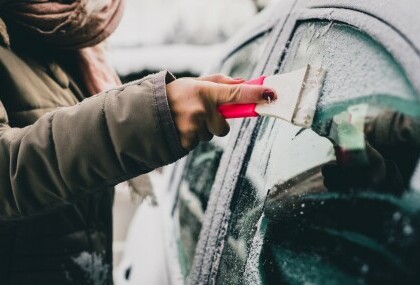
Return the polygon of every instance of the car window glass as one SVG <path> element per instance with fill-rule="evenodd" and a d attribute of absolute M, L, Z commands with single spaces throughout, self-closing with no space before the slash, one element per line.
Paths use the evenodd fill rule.
<path fill-rule="evenodd" d="M 185 169 L 178 190 L 179 200 L 178 198 L 177 213 L 179 221 L 179 253 L 181 264 L 181 268 L 185 277 L 189 274 L 190 268 L 194 255 L 206 208 L 210 193 L 223 152 L 223 144 L 218 144 L 214 141 L 202 143 L 189 155 Z"/>
<path fill-rule="evenodd" d="M 268 32 L 254 39 L 245 45 L 225 61 L 220 71 L 220 73 L 229 75 L 234 78 L 241 77 L 246 79 L 250 79 L 255 68 L 261 58 L 268 39 L 269 32 Z"/>
<path fill-rule="evenodd" d="M 179 239 L 178 246 L 181 268 L 185 278 L 189 274 L 200 232 L 211 189 L 213 185 L 216 174 L 228 137 L 216 138 L 209 142 L 202 143 L 193 151 L 189 155 L 181 181 L 178 190 L 179 196 L 176 215 L 179 220 Z M 255 39 L 244 46 L 235 53 L 230 56 L 222 67 L 222 73 L 227 74 L 233 77 L 239 77 L 248 78 L 252 73 L 264 48 L 268 36 L 264 35 Z"/>
<path fill-rule="evenodd" d="M 320 108 L 341 102 L 363 97 L 367 98 L 373 95 L 387 95 L 409 100 L 417 99 L 417 95 L 406 78 L 400 66 L 395 63 L 393 57 L 371 38 L 357 29 L 346 25 L 332 22 L 328 23 L 319 22 L 315 23 L 306 23 L 299 26 L 289 47 L 287 56 L 282 70 L 285 72 L 297 69 L 308 64 L 321 67 L 328 72 L 323 87 L 323 92 L 326 96 L 322 97 L 318 104 Z"/>
<path fill-rule="evenodd" d="M 265 229 L 264 244 L 261 249 L 258 264 L 263 284 L 276 284 L 280 277 L 286 284 L 303 282 L 308 279 L 315 284 L 324 284 L 330 282 L 337 284 L 394 284 L 399 282 L 406 285 L 419 280 L 418 269 L 420 215 L 419 193 L 409 189 L 410 181 L 418 161 L 420 150 L 420 112 L 415 115 L 405 113 L 405 109 L 387 108 L 371 103 L 365 104 L 349 105 L 347 109 L 333 116 L 328 132 L 336 160 L 317 165 L 271 187 L 265 206 Z"/>
<path fill-rule="evenodd" d="M 295 32 L 282 71 L 290 71 L 310 63 L 328 70 L 313 129 L 303 129 L 280 120 L 269 118 L 260 119 L 250 153 L 244 165 L 245 175 L 239 179 L 230 209 L 232 213 L 223 249 L 216 283 L 225 284 L 388 284 L 399 281 L 408 283 L 418 280 L 420 228 L 420 193 L 409 190 L 410 180 L 417 163 L 420 151 L 420 107 L 417 96 L 401 69 L 384 49 L 361 31 L 343 24 L 317 22 L 301 24 Z"/>

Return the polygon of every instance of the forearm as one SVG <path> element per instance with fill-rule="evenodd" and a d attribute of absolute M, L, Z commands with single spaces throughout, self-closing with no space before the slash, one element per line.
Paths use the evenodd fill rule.
<path fill-rule="evenodd" d="M 0 196 L 5 197 L 0 200 L 0 217 L 4 219 L 25 217 L 34 213 L 38 213 L 78 196 L 95 191 L 149 171 L 155 168 L 172 162 L 186 154 L 180 145 L 176 130 L 171 118 L 165 90 L 165 72 L 150 77 L 87 99 L 75 106 L 59 109 L 54 112 L 46 114 L 33 125 L 22 129 L 12 129 L 6 123 L 0 126 Z"/>

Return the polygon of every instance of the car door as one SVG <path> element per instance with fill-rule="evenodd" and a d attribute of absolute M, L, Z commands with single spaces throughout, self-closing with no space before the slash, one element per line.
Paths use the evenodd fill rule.
<path fill-rule="evenodd" d="M 282 121 L 270 118 L 251 119 L 243 122 L 219 192 L 214 192 L 210 198 L 218 207 L 213 213 L 208 212 L 205 218 L 212 221 L 212 227 L 208 227 L 205 251 L 198 256 L 191 284 L 343 284 L 414 284 L 419 282 L 420 226 L 420 196 L 416 171 L 420 147 L 419 133 L 420 115 L 418 68 L 419 64 L 418 37 L 410 27 L 398 24 L 389 9 L 411 18 L 414 26 L 419 26 L 413 15 L 404 4 L 389 4 L 377 5 L 360 1 L 332 3 L 328 1 L 298 1 L 287 22 L 282 24 L 265 70 L 266 74 L 295 70 L 307 64 L 322 66 L 327 73 L 312 130 L 303 129 Z M 420 6 L 416 3 L 410 2 L 414 8 Z"/>

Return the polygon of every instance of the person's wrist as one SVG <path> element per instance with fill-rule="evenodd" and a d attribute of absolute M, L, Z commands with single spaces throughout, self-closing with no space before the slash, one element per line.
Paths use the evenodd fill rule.
<path fill-rule="evenodd" d="M 185 148 L 183 148 L 180 142 L 179 132 L 178 132 L 173 114 L 171 108 L 168 95 L 168 85 L 174 82 L 176 79 L 174 75 L 168 71 L 162 71 L 154 76 L 153 82 L 154 90 L 153 94 L 156 106 L 157 112 L 157 116 L 159 120 L 160 125 L 164 134 L 165 140 L 167 144 L 170 149 L 174 159 L 176 159 L 186 154 L 187 152 Z"/>

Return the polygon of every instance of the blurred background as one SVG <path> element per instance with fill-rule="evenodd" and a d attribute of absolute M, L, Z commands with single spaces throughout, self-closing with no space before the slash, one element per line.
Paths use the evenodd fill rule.
<path fill-rule="evenodd" d="M 175 74 L 184 75 L 198 75 L 208 68 L 223 49 L 227 39 L 233 35 L 257 13 L 276 0 L 142 0 L 127 0 L 125 14 L 119 27 L 109 40 L 110 56 L 112 62 L 120 75 L 125 81 L 138 78 L 149 73 L 167 69 Z"/>
<path fill-rule="evenodd" d="M 227 40 L 251 20 L 258 13 L 268 5 L 280 0 L 126 0 L 125 13 L 120 25 L 108 42 L 110 59 L 123 81 L 128 82 L 167 68 L 178 77 L 189 76 L 197 76 L 209 69 L 226 48 Z M 132 184 L 124 183 L 117 186 L 114 208 L 114 265 L 118 265 L 122 254 L 129 224 L 136 210 L 142 202 L 153 203 L 153 193 L 148 177 L 144 176 L 139 179 L 135 183 L 140 190 L 140 196 L 133 194 Z"/>

